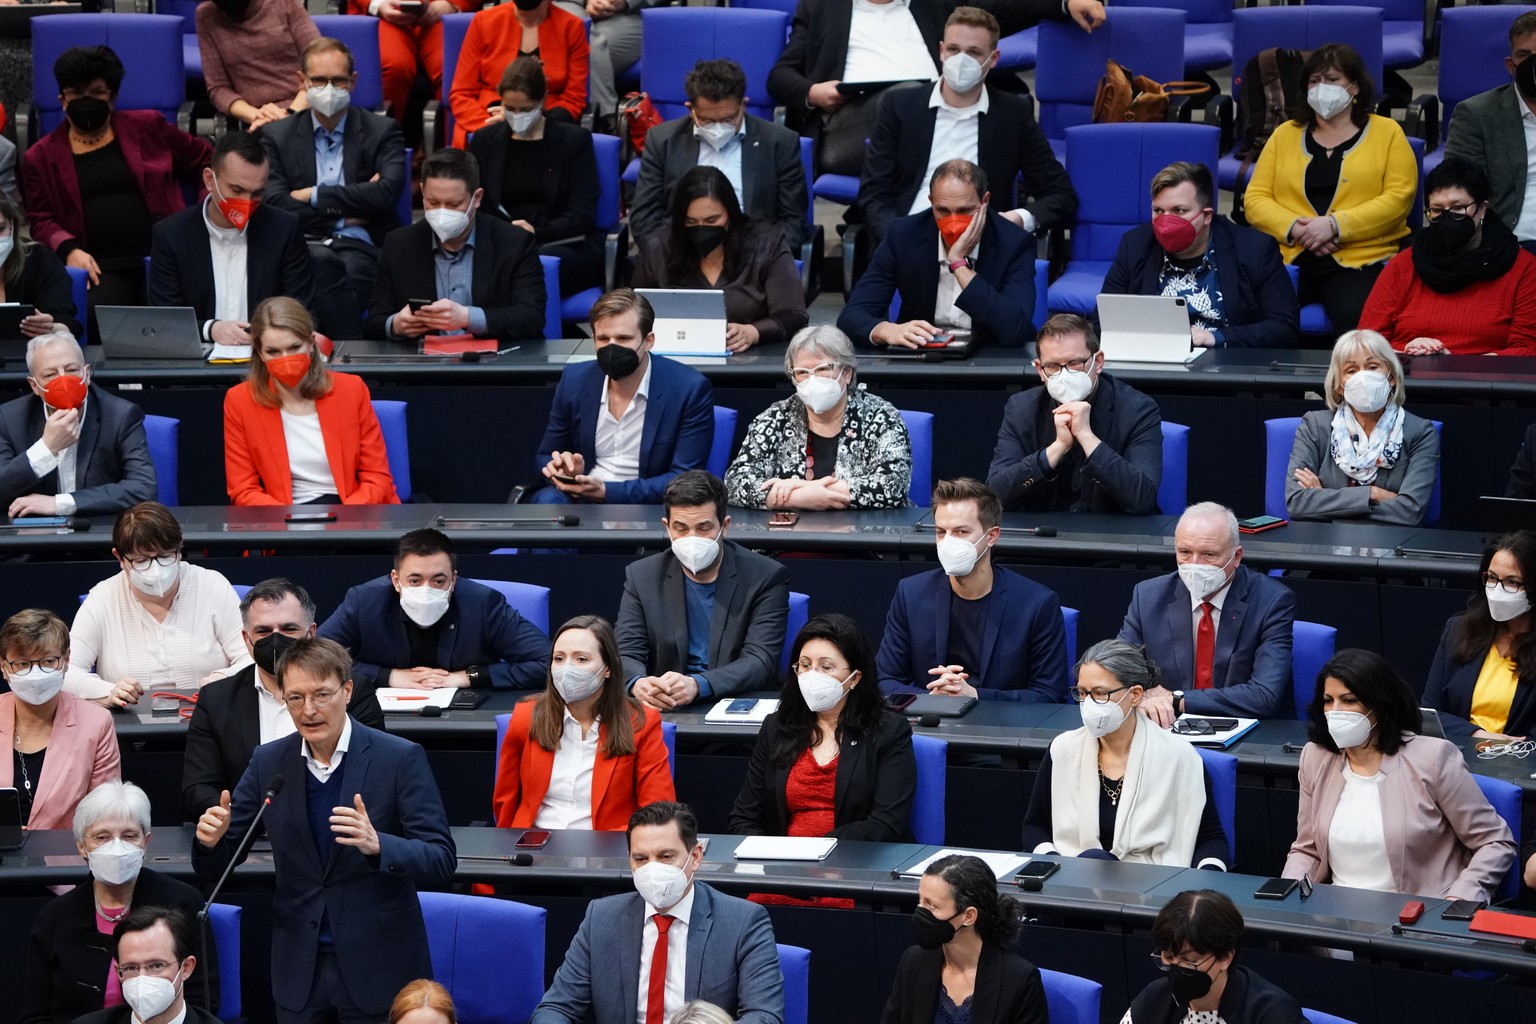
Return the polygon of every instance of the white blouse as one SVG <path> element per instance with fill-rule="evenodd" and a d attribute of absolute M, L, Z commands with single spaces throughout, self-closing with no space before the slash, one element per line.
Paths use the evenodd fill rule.
<path fill-rule="evenodd" d="M 569 710 L 564 709 L 561 737 L 554 756 L 549 783 L 534 822 L 535 826 L 542 829 L 592 829 L 592 786 L 600 732 L 600 720 L 595 720 L 587 735 L 583 737 L 580 725 Z"/>
<path fill-rule="evenodd" d="M 179 588 L 164 621 L 158 623 L 134 595 L 125 570 L 92 587 L 77 613 L 70 631 L 70 663 L 64 689 L 89 700 L 108 695 L 123 678 L 133 677 L 148 690 L 156 686 L 198 687 L 206 677 L 230 676 L 253 662 L 243 642 L 239 599 L 226 578 L 218 572 L 181 561 Z"/>
<path fill-rule="evenodd" d="M 1390 869 L 1381 810 L 1380 789 L 1385 777 L 1381 772 L 1366 778 L 1355 774 L 1346 759 L 1342 767 L 1344 783 L 1329 829 L 1329 860 L 1332 884 L 1388 892 L 1396 892 L 1397 886 Z"/>
<path fill-rule="evenodd" d="M 318 414 L 303 416 L 282 411 L 281 416 L 292 481 L 292 501 L 297 504 L 307 502 L 324 495 L 337 494 L 338 490 L 326 453 Z"/>

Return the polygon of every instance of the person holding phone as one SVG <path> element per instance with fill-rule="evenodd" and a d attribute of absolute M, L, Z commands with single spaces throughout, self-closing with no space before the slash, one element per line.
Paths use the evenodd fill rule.
<path fill-rule="evenodd" d="M 48 249 L 26 235 L 26 215 L 20 205 L 7 194 L 0 192 L 0 302 L 31 306 L 33 310 L 19 321 L 19 335 L 27 339 L 61 331 L 79 338 L 85 311 L 76 309 L 72 295 L 72 283 L 61 261 Z"/>
<path fill-rule="evenodd" d="M 1480 790 L 1455 743 L 1418 734 L 1421 713 L 1413 690 L 1386 658 L 1371 651 L 1348 649 L 1337 653 L 1319 672 L 1315 694 L 1307 710 L 1308 743 L 1301 753 L 1299 772 L 1300 798 L 1297 832 L 1281 875 L 1287 878 L 1446 899 L 1489 901 L 1514 863 L 1517 847 L 1509 828 Z"/>
<path fill-rule="evenodd" d="M 623 666 L 612 626 L 603 618 L 584 614 L 568 621 L 554 634 L 545 687 L 541 695 L 521 701 L 514 707 L 498 757 L 493 803 L 497 828 L 624 830 L 637 808 L 654 802 L 676 800 L 659 711 L 641 704 L 626 692 Z"/>

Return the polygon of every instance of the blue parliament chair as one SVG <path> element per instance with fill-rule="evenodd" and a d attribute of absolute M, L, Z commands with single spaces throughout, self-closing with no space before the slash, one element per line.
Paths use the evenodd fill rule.
<path fill-rule="evenodd" d="M 1175 5 L 1166 0 L 1114 0 L 1116 8 L 1177 7 L 1185 11 L 1186 23 L 1184 39 L 1185 53 L 1185 68 L 1187 72 L 1208 72 L 1231 64 L 1233 51 L 1233 0 L 1181 0 Z M 1309 0 L 1314 3 L 1322 0 Z"/>
<path fill-rule="evenodd" d="M 539 255 L 546 293 L 545 310 L 545 321 L 543 327 L 543 334 L 546 339 L 560 339 L 563 335 L 559 283 L 560 257 Z"/>
<path fill-rule="evenodd" d="M 1351 1020 L 1313 1009 L 1303 1008 L 1302 1015 L 1309 1024 L 1356 1024 Z"/>
<path fill-rule="evenodd" d="M 413 222 L 413 194 L 415 190 L 415 185 L 412 170 L 413 159 L 415 151 L 413 147 L 405 147 L 404 152 L 405 178 L 403 187 L 396 203 L 396 214 L 402 226 L 410 226 Z"/>
<path fill-rule="evenodd" d="M 492 897 L 420 891 L 419 899 L 425 921 L 434 978 L 451 994 L 460 1024 L 525 1024 L 544 994 L 546 909 Z M 508 955 L 508 940 L 515 936 L 516 955 Z"/>
<path fill-rule="evenodd" d="M 917 766 L 917 779 L 909 826 L 917 843 L 942 846 L 945 840 L 945 797 L 948 741 L 930 735 L 913 733 L 912 740 Z"/>
<path fill-rule="evenodd" d="M 1079 125 L 1065 130 L 1065 167 L 1080 199 L 1071 234 L 1070 259 L 1062 273 L 1049 287 L 1048 304 L 1050 311 L 1096 316 L 1096 300 L 1125 232 L 1150 220 L 1150 183 L 1156 172 L 1178 160 L 1216 164 L 1221 134 L 1214 125 L 1150 124 Z M 1153 13 L 1133 10 L 1125 13 Z"/>
<path fill-rule="evenodd" d="M 809 1024 L 809 972 L 811 951 L 806 948 L 778 943 L 777 948 L 783 984 L 784 1017 L 783 1024 Z"/>
<path fill-rule="evenodd" d="M 669 769 L 675 780 L 676 774 L 676 745 L 677 723 L 664 720 L 661 725 L 663 741 L 667 751 Z"/>
<path fill-rule="evenodd" d="M 729 6 L 733 8 L 742 9 L 779 11 L 792 20 L 798 5 L 798 0 L 731 0 Z"/>
<path fill-rule="evenodd" d="M 88 287 L 89 276 L 85 270 L 67 265 L 65 268 L 71 282 L 71 296 L 76 308 L 76 320 L 82 325 L 82 332 L 78 340 L 82 348 L 89 344 Z"/>
<path fill-rule="evenodd" d="M 934 414 L 916 411 L 899 410 L 908 431 L 912 461 L 912 472 L 908 496 L 911 503 L 918 506 L 926 506 L 930 503 L 932 494 L 932 462 Z"/>
<path fill-rule="evenodd" d="M 21 150 L 53 130 L 62 120 L 62 108 L 53 74 L 54 61 L 65 51 L 76 46 L 107 45 L 115 51 L 125 67 L 125 76 L 114 107 L 127 110 L 154 110 L 185 131 L 190 130 L 192 106 L 186 99 L 183 53 L 184 22 L 181 16 L 166 14 L 79 14 L 44 15 L 32 19 L 32 102 L 29 110 L 16 112 L 18 145 Z"/>
<path fill-rule="evenodd" d="M 312 19 L 322 36 L 336 39 L 343 43 L 352 54 L 357 79 L 350 101 L 351 105 L 365 109 L 383 111 L 384 104 L 378 20 L 344 14 L 334 15 L 313 15 Z"/>
<path fill-rule="evenodd" d="M 747 79 L 748 112 L 772 121 L 774 104 L 767 87 L 768 75 L 787 42 L 790 17 L 780 11 L 709 7 L 655 7 L 641 10 L 641 86 L 663 118 L 670 119 L 686 115 L 684 78 L 699 60 L 728 57 L 740 65 Z"/>
<path fill-rule="evenodd" d="M 232 1022 L 240 1018 L 243 1012 L 241 986 L 241 908 L 235 905 L 215 903 L 208 907 L 208 926 L 219 971 L 219 1002 L 216 1015 L 223 1021 Z"/>
<path fill-rule="evenodd" d="M 1508 826 L 1517 844 L 1523 840 L 1522 823 L 1522 789 L 1513 782 L 1473 773 L 1473 777 L 1483 794 Z M 1518 855 L 1495 891 L 1495 902 L 1503 903 L 1511 901 L 1519 894 L 1522 871 L 1521 861 Z"/>
<path fill-rule="evenodd" d="M 728 468 L 732 454 L 735 429 L 738 417 L 737 410 L 717 405 L 713 407 L 714 419 L 714 435 L 706 466 L 707 471 L 717 477 L 723 478 Z"/>
<path fill-rule="evenodd" d="M 183 22 L 183 34 L 182 41 L 184 74 L 188 81 L 201 81 L 203 77 L 200 47 L 196 32 L 195 11 L 201 0 L 154 0 L 154 9 L 153 13 L 180 17 Z"/>
<path fill-rule="evenodd" d="M 792 591 L 789 594 L 785 636 L 779 665 L 781 673 L 788 673 L 795 639 L 809 619 L 809 594 Z"/>
<path fill-rule="evenodd" d="M 1036 66 L 1038 55 L 1038 26 L 1033 26 L 1027 29 L 1004 36 L 998 41 L 999 59 L 997 70 L 1014 72 L 1027 70 Z"/>
<path fill-rule="evenodd" d="M 380 426 L 386 449 L 387 460 L 397 494 L 401 502 L 410 502 L 412 493 L 407 418 L 407 403 L 403 401 L 380 400 L 374 399 L 372 404 Z"/>
<path fill-rule="evenodd" d="M 1195 750 L 1204 763 L 1205 770 L 1211 781 L 1211 789 L 1220 822 L 1227 839 L 1229 849 L 1228 868 L 1236 862 L 1236 810 L 1237 756 L 1225 752 L 1194 746 Z"/>
<path fill-rule="evenodd" d="M 1068 687 L 1073 685 L 1072 671 L 1077 662 L 1078 638 L 1078 626 L 1080 614 L 1078 609 L 1062 606 L 1061 610 L 1065 640 L 1068 670 Z"/>
<path fill-rule="evenodd" d="M 456 71 L 458 59 L 473 13 L 460 13 L 443 16 L 442 21 L 443 28 L 442 39 L 442 87 L 438 96 L 429 101 L 423 113 L 423 144 L 429 155 L 435 145 L 440 127 L 442 138 L 450 144 L 453 138 L 455 124 L 450 102 L 450 94 Z"/>
<path fill-rule="evenodd" d="M 1444 155 L 1444 144 L 1455 108 L 1461 101 L 1511 81 L 1501 61 L 1508 54 L 1507 31 L 1514 18 L 1536 10 L 1536 6 L 1493 5 L 1485 6 L 1448 7 L 1441 12 L 1441 53 L 1456 55 L 1454 60 L 1440 60 L 1434 97 L 1419 97 L 1408 108 L 1404 130 L 1427 139 L 1427 151 L 1422 168 L 1426 172 L 1439 165 Z"/>
<path fill-rule="evenodd" d="M 1100 983 L 1081 977 L 1041 968 L 1040 974 L 1046 997 L 1048 1014 L 1051 1024 L 1098 1024 L 1100 1017 L 1100 1005 L 1103 987 Z"/>
<path fill-rule="evenodd" d="M 1309 5 L 1319 7 L 1347 6 L 1381 10 L 1383 18 L 1381 43 L 1382 65 L 1385 70 L 1403 69 L 1422 63 L 1425 58 L 1428 33 L 1425 28 L 1434 24 L 1426 19 L 1426 5 L 1423 0 L 1373 0 L 1367 3 L 1360 0 L 1306 0 Z M 1459 62 L 1465 55 L 1455 51 L 1448 51 Z M 1497 34 L 1504 36 L 1508 26 L 1507 21 Z M 1377 79 L 1378 91 L 1384 84 Z"/>
<path fill-rule="evenodd" d="M 234 584 L 232 582 L 231 586 L 238 598 L 243 600 L 252 588 L 252 585 Z"/>
<path fill-rule="evenodd" d="M 1301 417 L 1283 417 L 1265 420 L 1265 514 L 1289 520 L 1285 500 L 1286 473 L 1296 434 L 1301 422 Z M 1441 504 L 1443 465 L 1443 456 L 1437 470 L 1434 487 L 1426 506 L 1423 526 L 1433 526 L 1439 519 Z M 1431 420 L 1432 424 L 1443 442 L 1443 421 Z"/>
<path fill-rule="evenodd" d="M 1188 503 L 1188 426 L 1163 420 L 1161 424 L 1162 438 L 1162 477 L 1158 490 L 1158 502 L 1160 511 L 1166 515 L 1182 514 Z"/>
<path fill-rule="evenodd" d="M 1295 619 L 1293 623 L 1292 682 L 1292 698 L 1296 718 L 1305 722 L 1308 708 L 1315 693 L 1318 675 L 1335 653 L 1337 634 L 1337 628 L 1325 624 Z"/>
<path fill-rule="evenodd" d="M 561 298 L 560 312 L 563 322 L 586 322 L 591 307 L 604 292 L 620 283 L 617 278 L 619 262 L 627 251 L 629 232 L 621 211 L 619 169 L 621 140 L 614 136 L 596 133 L 593 137 L 594 152 L 598 173 L 599 193 L 595 228 L 605 234 L 605 278 L 603 287 L 589 288 Z M 560 332 L 549 337 L 561 337 Z"/>
<path fill-rule="evenodd" d="M 549 608 L 550 588 L 529 583 L 478 578 L 471 578 L 471 582 L 477 583 L 497 591 L 506 599 L 507 604 L 526 620 L 548 635 L 550 630 L 549 619 Z"/>
<path fill-rule="evenodd" d="M 157 484 L 157 500 L 162 504 L 173 507 L 179 504 L 179 419 L 155 415 L 144 415 L 144 425 L 149 453 L 156 472 Z"/>

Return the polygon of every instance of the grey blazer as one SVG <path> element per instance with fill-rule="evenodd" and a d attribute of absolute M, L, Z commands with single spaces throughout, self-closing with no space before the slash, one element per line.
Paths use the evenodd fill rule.
<path fill-rule="evenodd" d="M 1404 452 L 1392 469 L 1379 472 L 1374 485 L 1396 493 L 1397 497 L 1372 507 L 1369 503 L 1370 487 L 1351 486 L 1352 480 L 1341 471 L 1329 453 L 1333 412 L 1325 409 L 1306 413 L 1297 432 L 1286 473 L 1285 490 L 1286 509 L 1292 518 L 1300 520 L 1368 519 L 1379 522 L 1403 525 L 1421 525 L 1434 486 L 1440 454 L 1440 439 L 1431 422 L 1404 411 Z M 1307 468 L 1317 475 L 1322 485 L 1320 489 L 1303 488 L 1294 478 L 1297 468 Z"/>
<path fill-rule="evenodd" d="M 136 503 L 157 497 L 157 478 L 144 430 L 144 413 L 136 404 L 108 393 L 91 384 L 77 451 L 75 502 L 77 514 L 87 516 L 117 513 Z M 0 405 L 0 502 L 7 506 L 16 498 L 30 493 L 58 494 L 59 480 L 56 470 L 39 479 L 33 470 L 26 451 L 42 436 L 45 424 L 43 402 L 31 394 Z"/>
<path fill-rule="evenodd" d="M 789 577 L 784 565 L 725 540 L 721 567 L 717 580 L 709 634 L 707 679 L 716 695 L 778 688 L 776 676 L 785 636 L 788 610 Z M 627 679 L 673 671 L 687 672 L 688 632 L 684 569 L 669 549 L 628 565 L 615 629 Z"/>
<path fill-rule="evenodd" d="M 1448 157 L 1462 157 L 1484 168 L 1490 178 L 1493 208 L 1501 219 L 1512 228 L 1517 224 L 1522 210 L 1528 170 L 1528 159 L 1522 119 L 1522 102 L 1513 84 L 1508 83 L 1459 102 L 1452 115 L 1445 152 Z"/>

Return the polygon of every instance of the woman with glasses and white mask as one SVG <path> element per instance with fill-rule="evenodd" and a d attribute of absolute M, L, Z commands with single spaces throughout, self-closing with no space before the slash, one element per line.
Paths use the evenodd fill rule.
<path fill-rule="evenodd" d="M 816 325 L 797 332 L 785 352 L 785 370 L 797 393 L 770 406 L 750 423 L 741 448 L 724 478 L 730 503 L 741 507 L 798 510 L 887 508 L 907 506 L 912 469 L 911 445 L 902 415 L 889 402 L 866 392 L 856 381 L 857 359 L 848 337 L 831 325 Z"/>
<path fill-rule="evenodd" d="M 778 711 L 765 717 L 748 766 L 747 776 L 730 816 L 729 830 L 736 835 L 827 836 L 856 841 L 910 842 L 909 819 L 916 786 L 916 764 L 908 721 L 885 704 L 880 695 L 873 653 L 860 627 L 844 614 L 813 616 L 798 633 L 791 651 L 791 677 L 782 687 Z"/>
<path fill-rule="evenodd" d="M 1470 597 L 1465 611 L 1452 616 L 1447 622 L 1424 686 L 1423 705 L 1470 722 L 1477 737 L 1501 740 L 1529 737 L 1536 726 L 1536 638 L 1527 581 L 1536 582 L 1536 532 L 1521 531 L 1499 537 L 1482 555 L 1478 588 Z"/>
<path fill-rule="evenodd" d="M 1119 1024 L 1161 1024 L 1165 1022 L 1244 1024 L 1307 1024 L 1298 1001 L 1248 968 L 1236 964 L 1245 922 L 1229 896 L 1208 889 L 1183 891 L 1163 906 L 1152 926 L 1152 940 L 1158 951 L 1150 955 L 1161 974 L 1134 998 Z"/>
<path fill-rule="evenodd" d="M 1405 410 L 1406 393 L 1402 365 L 1385 338 L 1371 330 L 1348 331 L 1336 341 L 1323 385 L 1327 409 L 1306 413 L 1295 435 L 1285 483 L 1286 510 L 1296 520 L 1367 520 L 1402 525 L 1422 524 L 1438 473 L 1440 438 L 1432 423 Z"/>
<path fill-rule="evenodd" d="M 676 799 L 658 710 L 642 705 L 627 692 L 627 680 L 612 626 L 603 618 L 587 615 L 568 620 L 554 635 L 546 685 L 542 694 L 522 700 L 514 708 L 500 749 L 493 800 L 496 826 L 506 828 L 625 830 L 631 815 L 642 805 Z"/>
<path fill-rule="evenodd" d="M 1069 696 L 1080 706 L 1083 726 L 1056 736 L 1041 764 L 1023 824 L 1023 849 L 1027 851 L 1226 871 L 1230 853 L 1202 760 L 1187 740 L 1166 731 L 1136 711 L 1147 691 L 1159 685 L 1160 672 L 1142 648 L 1120 640 L 1102 640 L 1080 657 Z"/>
<path fill-rule="evenodd" d="M 238 597 L 226 578 L 218 572 L 182 561 L 182 528 L 168 508 L 153 501 L 133 505 L 120 514 L 113 528 L 113 553 L 123 570 L 91 588 L 77 613 L 69 634 L 74 655 L 64 680 L 67 691 L 112 708 L 136 703 L 145 691 L 157 687 L 188 690 L 232 674 L 253 663 L 242 637 L 243 627 Z"/>
<path fill-rule="evenodd" d="M 204 901 L 198 889 L 143 866 L 150 835 L 150 804 L 147 795 L 135 784 L 113 780 L 94 787 L 73 812 L 73 830 L 78 851 L 90 869 L 90 882 L 73 888 L 44 905 L 35 917 L 27 949 L 26 969 L 20 984 L 22 1003 L 19 1024 L 67 1024 L 81 1015 L 125 1004 L 111 949 L 113 928 L 135 907 L 177 907 L 194 920 Z M 193 1004 L 202 1005 L 203 986 L 199 983 L 186 990 Z M 210 970 L 210 991 L 217 1006 L 217 970 Z"/>

